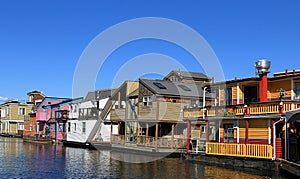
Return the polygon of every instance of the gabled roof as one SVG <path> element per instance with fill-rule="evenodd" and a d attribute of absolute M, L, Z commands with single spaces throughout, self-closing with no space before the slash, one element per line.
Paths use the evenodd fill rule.
<path fill-rule="evenodd" d="M 89 91 L 83 101 L 93 101 L 97 99 L 97 100 L 104 99 L 110 97 L 111 97 L 115 90 L 116 89 L 105 89 L 101 90 Z"/>
<path fill-rule="evenodd" d="M 210 80 L 210 78 L 206 75 L 202 73 L 198 72 L 192 72 L 182 71 L 176 70 L 172 70 L 171 72 L 164 77 L 164 80 L 168 79 L 170 76 L 174 75 L 174 74 L 183 78 L 188 78 L 199 79 Z"/>
<path fill-rule="evenodd" d="M 203 91 L 202 87 L 205 85 L 187 83 L 175 82 L 170 81 L 166 80 L 159 80 L 143 79 L 138 80 L 151 91 L 156 94 L 165 96 L 167 95 L 172 96 L 191 97 L 203 97 Z M 215 96 L 214 94 L 210 93 L 206 93 L 206 97 L 210 98 Z"/>

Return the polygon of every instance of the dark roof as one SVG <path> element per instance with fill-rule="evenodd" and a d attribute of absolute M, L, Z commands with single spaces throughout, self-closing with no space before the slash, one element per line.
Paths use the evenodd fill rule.
<path fill-rule="evenodd" d="M 176 70 L 172 70 L 171 72 L 164 77 L 164 79 L 168 79 L 171 75 L 175 74 L 182 77 L 183 78 L 188 78 L 201 79 L 210 80 L 210 78 L 206 75 L 202 73 L 198 72 L 192 72 L 182 71 Z"/>
<path fill-rule="evenodd" d="M 33 90 L 35 91 L 31 91 L 27 93 L 27 95 L 34 94 L 39 94 L 43 96 L 46 96 L 41 92 L 43 91 Z"/>
<path fill-rule="evenodd" d="M 116 89 L 104 89 L 102 90 L 89 91 L 84 99 L 84 101 L 91 101 L 96 100 L 96 95 L 98 100 L 100 99 L 104 99 L 110 97 L 111 97 L 115 90 Z"/>
<path fill-rule="evenodd" d="M 202 97 L 203 95 L 203 90 L 202 88 L 204 85 L 188 83 L 174 82 L 166 80 L 159 80 L 143 79 L 139 79 L 140 83 L 144 84 L 147 88 L 153 92 L 153 93 L 161 95 L 179 96 L 186 97 Z M 206 97 L 214 97 L 215 95 L 211 93 L 206 93 Z M 157 85 L 158 82 L 161 85 Z"/>

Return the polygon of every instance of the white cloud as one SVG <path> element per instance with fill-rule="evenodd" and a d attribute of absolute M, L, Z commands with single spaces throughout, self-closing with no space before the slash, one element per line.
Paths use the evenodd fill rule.
<path fill-rule="evenodd" d="M 4 101 L 9 100 L 7 99 L 9 98 L 5 97 L 0 96 L 0 101 Z"/>

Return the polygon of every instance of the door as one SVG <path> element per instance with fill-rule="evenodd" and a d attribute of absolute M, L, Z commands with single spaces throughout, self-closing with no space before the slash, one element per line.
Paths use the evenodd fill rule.
<path fill-rule="evenodd" d="M 244 102 L 245 104 L 253 102 L 258 102 L 258 87 L 256 86 L 244 86 Z"/>

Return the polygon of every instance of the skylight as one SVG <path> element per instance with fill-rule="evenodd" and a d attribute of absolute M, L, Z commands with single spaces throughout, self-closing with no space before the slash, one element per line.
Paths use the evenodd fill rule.
<path fill-rule="evenodd" d="M 167 89 L 164 85 L 159 82 L 154 82 L 152 83 L 158 87 L 158 88 L 163 89 Z"/>
<path fill-rule="evenodd" d="M 191 89 L 184 85 L 177 85 L 185 91 L 191 91 Z"/>

